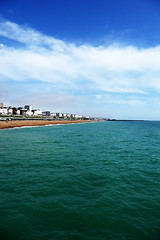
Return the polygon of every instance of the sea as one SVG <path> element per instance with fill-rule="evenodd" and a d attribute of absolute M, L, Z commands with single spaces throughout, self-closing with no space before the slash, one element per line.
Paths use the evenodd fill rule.
<path fill-rule="evenodd" d="M 160 122 L 156 121 L 107 121 L 100 122 L 32 127 L 26 127 L 0 130 L 0 240 L 6 240 L 160 240 Z"/>

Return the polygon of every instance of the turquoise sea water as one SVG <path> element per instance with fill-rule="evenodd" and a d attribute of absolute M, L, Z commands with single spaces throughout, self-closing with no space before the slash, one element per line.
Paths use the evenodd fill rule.
<path fill-rule="evenodd" d="M 160 240 L 160 122 L 100 122 L 96 123 L 74 124 L 0 130 L 0 186 L 1 190 L 0 195 L 0 236 L 2 240 L 66 240 L 105 240 L 128 240 L 132 239 L 139 240 Z"/>

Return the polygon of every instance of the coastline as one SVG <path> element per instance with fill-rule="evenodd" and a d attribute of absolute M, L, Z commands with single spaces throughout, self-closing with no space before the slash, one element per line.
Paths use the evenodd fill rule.
<path fill-rule="evenodd" d="M 11 121 L 0 121 L 0 129 L 17 128 L 17 127 L 32 126 L 42 126 L 49 125 L 64 124 L 85 123 L 94 122 L 96 121 L 90 120 L 55 120 L 51 121 L 47 120 L 15 120 Z"/>

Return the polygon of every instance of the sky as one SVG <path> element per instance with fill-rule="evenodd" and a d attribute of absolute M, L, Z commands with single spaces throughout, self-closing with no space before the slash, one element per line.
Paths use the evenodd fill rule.
<path fill-rule="evenodd" d="M 75 113 L 86 116 L 110 118 L 122 119 L 153 120 L 160 120 L 160 1 L 156 0 L 44 0 L 0 0 L 0 102 L 3 102 L 5 106 L 23 106 L 28 104 L 35 108 L 57 112 Z"/>

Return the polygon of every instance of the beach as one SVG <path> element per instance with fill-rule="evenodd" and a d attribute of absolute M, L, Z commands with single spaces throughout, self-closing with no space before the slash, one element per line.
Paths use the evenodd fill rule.
<path fill-rule="evenodd" d="M 14 128 L 16 127 L 33 126 L 40 126 L 56 124 L 68 124 L 79 123 L 83 123 L 92 122 L 92 120 L 13 120 L 11 121 L 0 121 L 0 129 Z"/>

